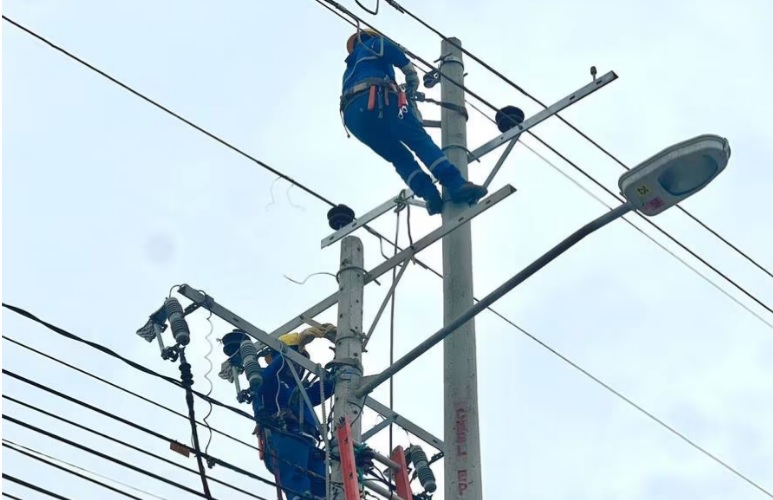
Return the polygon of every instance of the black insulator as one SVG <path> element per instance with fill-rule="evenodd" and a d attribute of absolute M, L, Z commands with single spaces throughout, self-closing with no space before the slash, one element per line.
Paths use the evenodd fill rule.
<path fill-rule="evenodd" d="M 424 74 L 423 79 L 423 83 L 425 88 L 431 88 L 435 86 L 439 81 L 439 74 L 436 72 L 429 72 Z"/>
<path fill-rule="evenodd" d="M 407 452 L 422 486 L 427 491 L 431 493 L 435 491 L 437 488 L 436 482 L 434 474 L 429 465 L 429 462 L 425 453 L 419 445 L 413 445 L 408 448 Z"/>
<path fill-rule="evenodd" d="M 177 299 L 173 298 L 167 298 L 164 304 L 164 308 L 176 343 L 183 346 L 187 345 L 190 340 L 190 332 L 184 316 L 182 307 Z"/>
<path fill-rule="evenodd" d="M 242 365 L 242 358 L 240 352 L 240 346 L 243 340 L 248 338 L 246 333 L 236 328 L 235 330 L 225 335 L 222 339 L 223 347 L 223 351 L 226 356 L 228 356 L 231 365 L 241 367 Z"/>
<path fill-rule="evenodd" d="M 354 221 L 355 215 L 354 211 L 346 205 L 340 204 L 330 209 L 327 214 L 329 225 L 333 230 L 338 230 L 351 223 Z"/>
<path fill-rule="evenodd" d="M 524 112 L 521 109 L 514 106 L 506 106 L 496 112 L 495 119 L 498 128 L 500 132 L 504 133 L 523 122 L 525 118 Z"/>

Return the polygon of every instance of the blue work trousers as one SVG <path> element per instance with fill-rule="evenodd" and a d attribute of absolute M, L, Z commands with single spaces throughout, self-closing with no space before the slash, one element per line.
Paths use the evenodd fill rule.
<path fill-rule="evenodd" d="M 465 181 L 456 167 L 450 163 L 441 149 L 436 145 L 414 113 L 409 111 L 402 118 L 398 118 L 397 94 L 390 92 L 388 105 L 384 101 L 384 89 L 381 89 L 373 110 L 367 110 L 369 95 L 367 91 L 353 99 L 346 107 L 343 114 L 344 122 L 349 131 L 358 139 L 387 161 L 393 164 L 397 172 L 404 181 L 419 197 L 426 198 L 436 191 L 431 179 L 421 168 L 410 151 L 413 151 L 439 182 L 444 186 L 453 191 L 459 188 Z M 379 103 L 383 106 L 380 114 Z"/>
<path fill-rule="evenodd" d="M 299 495 L 312 495 L 321 499 L 326 497 L 326 489 L 325 478 L 327 473 L 323 454 L 314 445 L 312 439 L 302 436 L 288 433 L 273 431 L 266 431 L 266 448 L 264 452 L 264 461 L 269 472 L 278 476 L 278 481 L 288 500 L 303 497 Z"/>

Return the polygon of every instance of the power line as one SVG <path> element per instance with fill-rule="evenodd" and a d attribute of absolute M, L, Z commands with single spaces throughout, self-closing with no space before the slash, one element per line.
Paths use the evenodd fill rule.
<path fill-rule="evenodd" d="M 123 362 L 132 367 L 147 374 L 151 375 L 174 385 L 178 387 L 182 388 L 181 382 L 165 375 L 159 373 L 122 356 L 108 348 L 100 344 L 86 340 L 59 327 L 42 320 L 26 310 L 2 302 L 2 306 L 16 313 L 40 324 L 60 335 L 86 345 Z M 234 407 L 194 390 L 193 393 L 206 402 L 210 402 L 215 405 L 229 410 L 237 414 L 254 422 L 254 417 L 242 410 Z"/>
<path fill-rule="evenodd" d="M 579 365 L 531 333 L 503 315 L 492 310 L 493 313 L 526 336 L 618 398 L 691 446 L 735 475 L 772 498 L 771 494 L 755 482 L 720 458 L 701 446 L 673 427 Z M 143 431 L 170 443 L 175 441 L 170 438 L 106 411 L 33 381 L 2 368 L 2 372 L 40 389 L 48 392 L 130 426 Z M 225 465 L 225 463 L 206 454 L 202 454 L 205 458 L 214 460 L 218 463 Z M 24 311 L 16 307 L 3 304 L 3 306 L 15 311 Z M 31 313 L 25 313 L 26 317 L 35 318 Z M 261 481 L 271 483 L 271 482 L 260 477 Z M 69 334 L 71 338 L 78 339 L 75 335 Z M 55 327 L 56 331 L 61 329 Z M 36 319 L 39 322 L 46 323 Z"/>
<path fill-rule="evenodd" d="M 48 490 L 34 484 L 27 482 L 9 474 L 2 473 L 2 478 L 18 484 L 58 500 L 71 500 Z"/>
<path fill-rule="evenodd" d="M 200 497 L 206 497 L 203 493 L 188 487 L 182 484 L 149 471 L 145 468 L 139 467 L 104 453 L 98 451 L 92 448 L 70 440 L 48 431 L 3 413 L 3 419 L 58 441 L 119 465 L 172 486 L 174 486 L 182 490 Z M 13 374 L 3 369 L 3 374 Z"/>
<path fill-rule="evenodd" d="M 107 484 L 101 482 L 86 475 L 72 469 L 77 468 L 99 477 L 117 482 L 114 480 L 66 462 L 62 461 L 68 465 L 70 469 L 66 467 L 56 463 L 51 460 L 47 460 L 42 457 L 47 455 L 32 449 L 21 446 L 6 439 L 3 439 L 3 444 L 10 445 L 10 449 L 26 456 L 73 475 L 112 491 L 126 497 L 136 500 L 145 500 L 141 498 Z M 142 492 L 155 497 L 160 498 L 147 492 Z M 54 457 L 47 457 L 51 459 Z"/>
<path fill-rule="evenodd" d="M 11 494 L 4 492 L 2 492 L 2 496 L 5 497 L 6 497 L 12 500 L 22 500 L 22 499 Z"/>
<path fill-rule="evenodd" d="M 131 427 L 169 443 L 179 443 L 174 439 L 141 425 L 126 419 L 101 408 L 46 386 L 14 372 L 3 368 L 2 373 L 18 380 L 26 384 L 49 393 L 114 420 Z M 271 486 L 278 486 L 274 482 L 208 454 L 201 453 L 202 457 L 210 463 L 220 465 L 233 471 L 257 480 Z M 296 468 L 309 474 L 313 474 L 313 472 L 296 465 Z M 307 498 L 307 495 L 286 489 L 292 493 L 299 495 L 303 498 Z M 198 496 L 203 496 L 203 494 L 194 490 L 190 490 Z"/>
<path fill-rule="evenodd" d="M 199 474 L 196 470 L 185 466 L 130 443 L 114 437 L 45 410 L 39 407 L 7 395 L 3 394 L 2 398 L 67 424 L 90 433 L 148 456 L 194 474 Z M 256 499 L 261 500 L 268 500 L 263 497 L 259 496 L 211 476 L 210 480 Z"/>
<path fill-rule="evenodd" d="M 4 19 L 18 27 L 30 35 L 69 57 L 78 62 L 104 76 L 113 82 L 118 82 L 118 85 L 128 90 L 133 94 L 141 96 L 142 99 L 155 105 L 155 102 L 100 70 L 71 53 L 38 34 L 22 26 L 3 15 Z M 399 251 L 403 250 L 398 245 L 367 225 L 362 227 L 381 241 L 387 241 Z M 422 261 L 415 257 L 411 260 L 439 278 L 443 280 L 443 274 Z M 342 16 L 320 1 L 316 0 L 323 6 L 335 14 L 342 19 L 353 25 L 354 23 Z M 247 418 L 252 418 L 247 414 L 226 405 L 227 408 L 247 416 Z M 501 315 L 494 308 L 488 307 L 487 309 L 498 315 Z M 198 130 L 204 130 L 199 126 L 192 123 L 192 126 Z M 227 147 L 236 150 L 235 146 L 226 143 Z M 265 166 L 263 162 L 255 160 L 258 165 Z M 159 105 L 159 108 L 168 112 L 167 108 Z M 214 135 L 205 131 L 204 133 L 210 137 Z M 204 395 L 193 391 L 200 397 L 205 397 Z M 176 113 L 170 112 L 172 116 L 179 117 Z M 183 122 L 190 123 L 187 119 L 182 119 Z M 250 159 L 254 159 L 246 154 L 242 154 Z M 129 362 L 130 365 L 136 368 L 140 365 L 136 366 Z M 225 142 L 221 139 L 217 138 L 218 142 Z M 430 63 L 424 63 L 431 67 Z M 293 179 L 288 182 L 295 182 Z M 207 397 L 206 401 L 211 402 Z M 286 175 L 284 179 L 289 179 Z M 224 406 L 222 403 L 218 405 Z"/>
<path fill-rule="evenodd" d="M 412 12 L 393 0 L 386 1 L 400 12 L 406 14 L 447 42 L 460 50 L 468 56 L 525 96 L 547 110 L 547 105 L 538 99 L 470 51 L 464 48 Z M 678 209 L 744 258 L 773 279 L 773 273 L 755 260 L 701 220 L 679 205 L 676 205 Z M 608 150 L 558 113 L 554 113 L 556 117 L 626 170 L 630 170 L 629 166 Z"/>
<path fill-rule="evenodd" d="M 194 450 L 204 495 L 208 500 L 212 500 L 212 496 L 209 488 L 202 458 L 202 454 L 198 435 L 192 388 L 193 378 L 191 366 L 187 361 L 184 348 L 179 350 L 179 357 L 180 363 L 179 367 L 182 385 L 185 391 L 185 398 L 189 414 L 189 422 L 191 427 Z"/>
<path fill-rule="evenodd" d="M 302 188 L 317 198 L 322 199 L 317 195 L 288 177 L 272 169 L 258 160 L 244 153 L 200 127 L 172 112 L 166 108 L 158 104 L 115 79 L 61 48 L 53 44 L 44 38 L 18 24 L 4 16 L 2 17 L 29 34 L 79 62 L 94 70 L 127 90 L 162 109 L 207 135 L 217 140 L 230 148 L 235 150 L 244 156 L 252 160 L 290 182 L 295 184 Z M 734 282 L 718 271 L 712 266 L 699 257 L 652 222 L 648 221 L 669 237 L 702 261 L 705 264 L 710 267 L 724 278 L 729 281 L 748 295 L 750 294 L 747 292 Z M 530 132 L 537 139 L 548 147 L 571 165 L 580 170 L 598 184 L 598 182 L 565 157 L 556 151 L 534 134 Z M 498 109 L 487 101 L 481 98 L 476 94 L 466 89 L 467 93 L 471 95 L 494 110 Z M 337 6 L 337 8 L 342 9 L 357 19 L 364 24 L 369 25 L 338 4 L 326 0 L 327 2 Z M 443 275 L 425 265 L 422 266 L 426 268 L 442 278 Z M 378 234 L 378 233 L 371 230 L 372 233 L 389 242 L 389 240 Z M 769 308 L 757 300 L 754 296 L 750 296 L 764 307 L 772 312 Z M 507 319 L 506 318 L 489 307 L 489 309 L 503 319 Z M 433 69 L 433 66 L 424 60 L 417 57 L 417 58 Z M 333 204 L 328 200 L 323 200 L 329 204 Z M 608 192 L 612 193 L 602 185 L 601 185 Z M 390 242 L 392 244 L 396 246 L 395 244 Z M 204 395 L 198 395 L 201 397 Z"/>
<path fill-rule="evenodd" d="M 758 298 L 696 253 L 680 241 L 651 220 L 637 211 L 636 214 L 660 232 L 715 272 L 752 300 L 772 314 L 773 310 Z M 603 184 L 577 164 L 558 151 L 532 131 L 528 129 L 526 132 L 582 174 L 621 203 L 623 200 Z M 426 60 L 402 47 L 405 52 L 439 73 L 447 81 L 460 88 L 494 111 L 498 111 L 498 108 L 460 83 L 450 79 Z M 378 32 L 387 39 L 394 41 L 365 21 L 338 3 L 331 0 L 314 0 L 324 6 L 323 2 L 330 4 L 339 10 L 351 16 L 359 22 Z M 514 122 L 511 116 L 507 118 Z"/>
<path fill-rule="evenodd" d="M 69 339 L 82 343 L 103 353 L 120 360 L 132 367 L 143 372 L 161 379 L 182 388 L 182 384 L 178 381 L 147 368 L 116 353 L 110 349 L 100 344 L 86 340 L 59 327 L 42 320 L 26 310 L 2 302 L 2 306 L 22 316 L 32 320 L 44 326 L 50 330 Z M 191 391 L 196 395 L 208 402 L 217 406 L 228 409 L 233 412 L 248 419 L 254 423 L 258 423 L 262 426 L 267 428 L 280 430 L 271 421 L 251 416 L 247 413 L 239 409 L 226 404 L 218 400 L 195 391 Z M 307 474 L 319 477 L 315 472 L 301 467 L 281 457 L 275 457 L 279 460 L 289 464 L 295 468 L 304 470 Z M 210 457 L 205 452 L 201 456 Z M 70 396 L 63 396 L 67 398 Z"/>
<path fill-rule="evenodd" d="M 684 259 L 675 253 L 631 221 L 625 215 L 621 218 L 633 228 L 669 254 L 674 258 L 702 278 L 713 287 L 733 301 L 768 327 L 773 329 L 773 324 L 764 318 L 757 312 L 734 296 L 727 290 L 713 281 L 695 267 L 691 265 Z M 523 141 L 520 141 L 522 145 L 560 174 L 569 180 L 591 197 L 612 211 L 613 207 L 567 174 L 562 171 L 559 167 L 539 153 Z M 468 102 L 471 106 L 475 110 L 486 118 L 495 123 L 495 120 L 489 116 L 483 111 L 473 104 Z"/>
<path fill-rule="evenodd" d="M 141 400 L 187 420 L 189 417 L 184 414 L 166 406 L 133 391 L 127 389 L 106 379 L 36 349 L 3 334 L 4 339 L 16 345 L 64 366 L 132 396 Z M 254 445 L 233 436 L 216 428 L 212 428 L 213 432 L 259 452 L 259 448 Z M 202 425 L 206 425 L 200 422 L 196 422 Z"/>

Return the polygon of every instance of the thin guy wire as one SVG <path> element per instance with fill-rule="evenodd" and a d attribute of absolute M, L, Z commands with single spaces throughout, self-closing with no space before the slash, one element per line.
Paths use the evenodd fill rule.
<path fill-rule="evenodd" d="M 632 222 L 625 215 L 622 219 L 633 228 L 669 254 L 682 264 L 695 273 L 713 287 L 733 301 L 768 327 L 773 330 L 773 324 L 764 318 L 758 313 L 734 296 L 727 290 L 713 281 L 699 270 L 690 264 L 683 258 L 664 245 Z M 611 210 L 612 206 L 603 200 L 598 196 L 566 173 L 555 164 L 527 144 L 521 140 L 520 143 L 536 156 L 551 167 L 558 173 L 570 181 L 598 202 Z M 474 105 L 468 103 L 477 111 L 491 121 L 495 121 L 484 112 Z"/>
<path fill-rule="evenodd" d="M 477 56 L 454 41 L 401 5 L 389 0 L 387 2 L 399 11 L 408 15 L 444 40 L 458 49 L 528 98 L 546 110 L 548 106 Z M 713 235 L 773 279 L 773 273 L 755 260 L 750 256 L 691 213 L 677 204 L 678 209 Z M 631 168 L 616 156 L 558 113 L 554 113 L 556 117 L 618 164 L 628 172 Z"/>
<path fill-rule="evenodd" d="M 7 395 L 3 393 L 2 398 L 57 420 L 105 439 L 166 463 L 196 475 L 200 473 L 196 470 L 185 466 L 132 444 L 73 421 L 61 416 L 45 410 L 39 407 Z M 263 497 L 259 496 L 235 486 L 227 482 L 211 477 L 212 481 L 244 494 L 260 500 L 268 500 Z"/>
<path fill-rule="evenodd" d="M 46 386 L 28 378 L 11 371 L 3 368 L 2 373 L 34 387 L 100 414 L 118 422 L 146 433 L 168 443 L 180 443 L 174 439 L 103 409 L 85 402 L 79 399 Z M 269 480 L 258 475 L 245 470 L 221 459 L 208 455 L 201 454 L 208 461 L 227 468 L 233 471 L 254 479 L 271 486 L 277 486 L 275 482 Z M 297 468 L 307 473 L 311 474 L 312 472 L 297 465 Z M 288 489 L 291 493 L 301 495 L 303 498 L 307 498 L 307 496 Z M 203 496 L 201 493 L 195 490 L 189 490 L 198 496 Z M 3 418 L 7 417 L 3 414 Z"/>
<path fill-rule="evenodd" d="M 636 211 L 636 214 L 671 240 L 722 277 L 733 286 L 773 314 L 773 309 L 704 259 L 676 238 L 640 213 Z M 623 201 L 608 188 L 594 177 L 542 139 L 530 129 L 526 132 L 594 183 L 619 201 Z M 494 105 L 462 84 L 447 76 L 427 61 L 404 47 L 401 47 L 407 54 L 427 65 L 442 76 L 444 80 L 461 89 L 494 111 L 499 111 Z M 340 11 L 345 13 L 366 26 L 380 33 L 383 37 L 396 42 L 352 12 L 345 7 L 331 0 L 314 0 L 324 6 L 323 2 L 330 4 Z M 509 120 L 516 122 L 513 118 L 505 116 Z"/>
<path fill-rule="evenodd" d="M 141 395 L 116 384 L 105 379 L 59 359 L 55 357 L 42 352 L 3 334 L 3 339 L 8 341 L 32 352 L 71 369 L 123 392 L 187 420 L 188 416 L 184 414 Z M 216 428 L 212 428 L 213 432 L 223 436 L 235 442 L 251 448 L 259 452 L 259 448 L 251 444 L 237 438 Z"/>
<path fill-rule="evenodd" d="M 2 473 L 2 478 L 18 484 L 25 487 L 46 495 L 52 498 L 59 500 L 72 500 L 65 497 L 43 488 L 34 484 L 27 482 L 12 475 L 4 473 Z"/>
<path fill-rule="evenodd" d="M 164 498 L 148 492 L 133 487 L 124 483 L 62 460 L 60 460 L 38 451 L 18 444 L 4 438 L 2 441 L 5 446 L 12 450 L 68 473 L 76 476 L 126 497 L 136 500 L 145 500 L 141 498 L 133 495 L 107 484 L 101 482 L 89 477 L 72 469 L 77 469 L 83 472 L 91 474 L 105 480 L 112 481 L 121 485 L 162 500 L 166 500 Z M 60 464 L 64 464 L 72 468 L 71 470 Z M 62 462 L 58 464 L 54 462 Z"/>

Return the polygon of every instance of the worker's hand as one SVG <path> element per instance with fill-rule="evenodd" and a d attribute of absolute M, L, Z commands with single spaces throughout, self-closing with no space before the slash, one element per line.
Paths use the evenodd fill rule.
<path fill-rule="evenodd" d="M 331 324 L 327 323 L 317 326 L 308 328 L 301 333 L 303 338 L 309 337 L 310 339 L 306 343 L 310 342 L 315 338 L 319 338 L 323 337 L 334 343 L 336 334 L 336 326 Z"/>
<path fill-rule="evenodd" d="M 418 75 L 415 71 L 413 72 L 409 72 L 405 74 L 406 86 L 406 92 L 409 96 L 413 96 L 419 88 L 419 79 Z"/>

